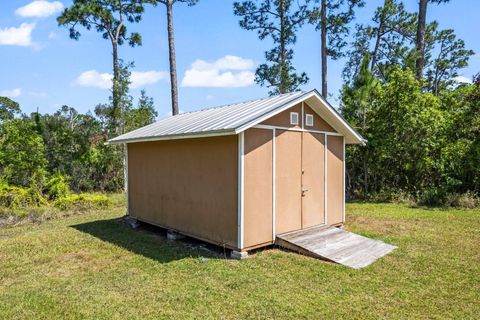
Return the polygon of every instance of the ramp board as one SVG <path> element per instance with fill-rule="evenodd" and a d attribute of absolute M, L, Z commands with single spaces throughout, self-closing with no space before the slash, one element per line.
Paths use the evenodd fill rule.
<path fill-rule="evenodd" d="M 334 262 L 357 269 L 365 267 L 397 248 L 397 247 L 380 241 L 364 237 L 344 230 L 339 228 L 324 226 L 318 226 L 312 228 L 290 232 L 285 234 L 277 235 L 276 244 L 290 250 L 299 252 L 306 255 Z"/>

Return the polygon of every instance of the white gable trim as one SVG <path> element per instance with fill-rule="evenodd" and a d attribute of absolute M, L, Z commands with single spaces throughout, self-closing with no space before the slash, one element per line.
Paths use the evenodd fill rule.
<path fill-rule="evenodd" d="M 341 135 L 345 136 L 345 142 L 348 144 L 365 144 L 366 140 L 357 133 L 316 90 L 314 90 L 298 95 L 297 97 L 274 109 L 256 116 L 252 113 L 253 119 L 245 120 L 236 127 L 213 130 L 208 130 L 194 132 L 147 136 L 143 137 L 137 137 L 120 139 L 116 138 L 110 140 L 105 144 L 115 144 L 143 142 L 179 139 L 200 138 L 229 135 L 236 135 L 248 129 L 258 125 L 262 122 L 300 103 L 307 102 L 312 109 L 316 113 L 337 131 Z"/>
<path fill-rule="evenodd" d="M 272 111 L 262 115 L 248 122 L 241 125 L 241 126 L 235 129 L 236 133 L 239 133 L 248 129 L 284 111 L 289 109 L 294 106 L 302 102 L 312 96 L 313 92 L 308 92 L 301 96 L 278 108 Z"/>
<path fill-rule="evenodd" d="M 341 126 L 340 128 L 336 125 L 334 125 L 328 121 L 315 106 L 309 105 L 312 109 L 330 125 L 340 133 L 344 135 L 348 134 L 354 139 L 356 143 L 364 145 L 366 140 L 357 133 L 335 110 L 316 90 L 312 90 L 286 104 L 272 111 L 254 119 L 244 124 L 236 129 L 235 131 L 237 134 L 255 126 L 268 119 L 300 103 L 312 98 L 316 98 L 321 104 L 326 112 L 339 122 Z"/>

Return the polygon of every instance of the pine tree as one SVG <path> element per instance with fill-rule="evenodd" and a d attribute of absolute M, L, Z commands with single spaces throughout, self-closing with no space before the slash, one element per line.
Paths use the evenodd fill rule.
<path fill-rule="evenodd" d="M 321 38 L 321 54 L 322 76 L 322 95 L 326 98 L 328 94 L 327 77 L 327 61 L 329 57 L 335 60 L 344 56 L 343 50 L 347 43 L 346 38 L 349 32 L 348 24 L 354 19 L 354 8 L 364 6 L 364 0 L 316 0 L 320 6 L 315 6 L 310 15 L 310 22 L 316 25 L 316 30 L 320 30 Z"/>
<path fill-rule="evenodd" d="M 423 75 L 423 71 L 425 64 L 425 50 L 426 28 L 426 19 L 428 3 L 437 3 L 435 4 L 446 3 L 451 0 L 419 0 L 418 19 L 417 25 L 416 40 L 416 75 L 417 79 L 421 79 Z"/>
<path fill-rule="evenodd" d="M 189 6 L 195 5 L 199 0 L 152 0 L 155 5 L 159 3 L 165 5 L 167 10 L 167 28 L 168 36 L 169 52 L 170 74 L 171 91 L 172 115 L 176 115 L 179 113 L 178 100 L 177 73 L 176 68 L 176 62 L 175 49 L 174 38 L 173 15 L 173 5 L 177 2 L 185 3 Z"/>
<path fill-rule="evenodd" d="M 78 30 L 79 25 L 84 27 L 88 30 L 94 28 L 96 31 L 101 33 L 104 39 L 110 40 L 112 48 L 113 76 L 112 93 L 113 107 L 112 111 L 113 127 L 119 129 L 117 126 L 116 118 L 119 113 L 121 95 L 119 85 L 120 70 L 119 66 L 118 47 L 126 42 L 133 47 L 142 43 L 142 39 L 140 33 L 128 33 L 126 23 L 137 23 L 141 20 L 144 9 L 144 3 L 149 1 L 135 0 L 74 0 L 73 4 L 62 13 L 57 19 L 59 25 L 69 27 L 70 39 L 78 40 L 82 34 Z"/>
<path fill-rule="evenodd" d="M 306 73 L 297 74 L 292 62 L 293 58 L 294 52 L 291 46 L 295 44 L 297 39 L 296 32 L 309 17 L 309 13 L 307 3 L 300 4 L 287 0 L 261 0 L 257 1 L 234 2 L 234 13 L 242 18 L 239 23 L 242 28 L 248 30 L 256 31 L 260 40 L 271 38 L 275 47 L 265 53 L 266 61 L 257 68 L 255 81 L 259 84 L 267 87 L 271 89 L 269 93 L 272 95 L 285 93 L 298 90 L 300 86 L 308 82 L 308 78 Z"/>

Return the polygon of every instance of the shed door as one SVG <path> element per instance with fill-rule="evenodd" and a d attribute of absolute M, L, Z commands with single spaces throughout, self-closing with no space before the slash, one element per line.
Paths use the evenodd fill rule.
<path fill-rule="evenodd" d="M 301 194 L 302 204 L 302 228 L 306 228 L 325 223 L 325 205 L 324 201 L 325 197 L 325 178 L 324 174 L 325 168 L 325 136 L 322 134 L 307 132 L 303 132 L 302 143 L 302 190 Z"/>
<path fill-rule="evenodd" d="M 301 229 L 302 225 L 301 208 L 302 208 L 301 193 L 301 169 L 302 163 L 301 159 L 302 137 L 302 132 L 289 131 L 277 129 L 275 141 L 275 233 L 280 234 Z"/>

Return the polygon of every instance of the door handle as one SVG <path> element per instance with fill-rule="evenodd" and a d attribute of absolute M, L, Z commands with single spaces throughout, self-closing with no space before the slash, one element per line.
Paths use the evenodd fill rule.
<path fill-rule="evenodd" d="M 308 189 L 302 189 L 302 196 L 305 196 L 305 193 L 308 192 Z"/>

